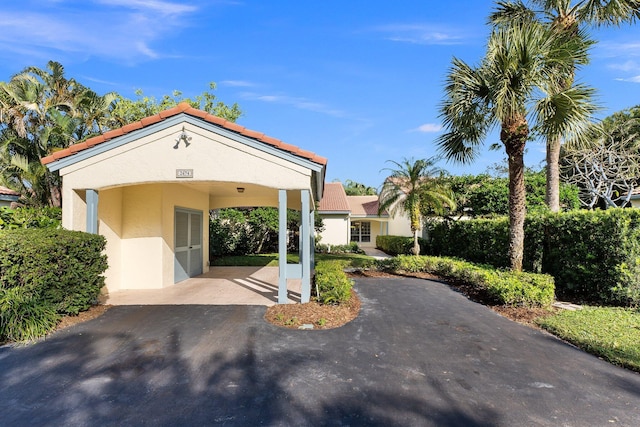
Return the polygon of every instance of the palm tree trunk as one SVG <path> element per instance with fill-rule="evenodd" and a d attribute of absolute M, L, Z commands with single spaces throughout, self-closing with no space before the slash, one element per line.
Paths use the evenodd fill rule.
<path fill-rule="evenodd" d="M 524 225 L 526 213 L 526 192 L 524 178 L 524 151 L 529 132 L 526 117 L 516 117 L 503 123 L 500 138 L 504 145 L 508 156 L 509 180 L 509 259 L 511 271 L 522 271 L 524 244 Z"/>
<path fill-rule="evenodd" d="M 509 259 L 511 271 L 522 271 L 524 244 L 524 224 L 526 213 L 526 193 L 524 179 L 524 161 L 523 159 L 524 147 L 523 143 L 520 149 L 516 149 L 509 153 L 509 243 Z"/>
<path fill-rule="evenodd" d="M 418 255 L 420 254 L 420 249 L 418 235 L 418 230 L 416 229 L 414 230 L 413 231 L 414 235 L 413 254 L 417 256 Z"/>
<path fill-rule="evenodd" d="M 559 171 L 559 162 L 561 141 L 559 137 L 547 139 L 546 162 L 546 204 L 552 212 L 560 212 L 559 189 L 560 182 Z"/>

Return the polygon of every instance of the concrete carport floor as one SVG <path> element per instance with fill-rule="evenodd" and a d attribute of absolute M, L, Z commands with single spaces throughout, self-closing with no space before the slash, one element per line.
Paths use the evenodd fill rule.
<path fill-rule="evenodd" d="M 278 267 L 222 267 L 212 266 L 209 272 L 196 277 L 190 278 L 168 287 L 157 289 L 131 289 L 112 292 L 101 297 L 101 303 L 111 305 L 180 305 L 191 304 L 214 305 L 259 305 L 270 306 L 276 304 L 278 300 Z M 290 303 L 300 303 L 301 279 L 288 279 L 288 299 Z"/>
<path fill-rule="evenodd" d="M 640 426 L 640 376 L 602 361 L 542 332 L 514 323 L 437 282 L 410 278 L 356 278 L 356 289 L 363 304 L 359 317 L 345 326 L 324 332 L 281 329 L 264 321 L 265 306 L 122 306 L 111 308 L 103 316 L 59 332 L 32 346 L 0 349 L 0 425 L 15 426 L 50 425 L 93 425 L 367 426 Z"/>

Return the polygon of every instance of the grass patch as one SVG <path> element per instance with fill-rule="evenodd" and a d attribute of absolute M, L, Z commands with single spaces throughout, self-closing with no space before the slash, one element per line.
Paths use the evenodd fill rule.
<path fill-rule="evenodd" d="M 236 256 L 231 256 L 217 257 L 211 260 L 210 266 L 268 266 L 273 267 L 278 266 L 278 254 L 274 253 L 263 254 Z M 348 266 L 361 268 L 372 264 L 374 259 L 368 256 L 359 254 L 315 254 L 315 261 L 338 260 L 346 261 Z M 287 263 L 299 263 L 299 254 L 287 254 Z"/>
<path fill-rule="evenodd" d="M 640 311 L 636 309 L 609 307 L 586 307 L 581 310 L 573 311 L 562 311 L 556 315 L 537 320 L 540 326 L 561 338 L 572 343 L 582 349 L 603 358 L 611 363 L 640 372 Z"/>

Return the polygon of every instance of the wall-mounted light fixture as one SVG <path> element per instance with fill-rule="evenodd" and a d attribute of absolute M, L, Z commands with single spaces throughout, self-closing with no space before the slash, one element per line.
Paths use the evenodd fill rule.
<path fill-rule="evenodd" d="M 245 189 L 244 187 L 237 187 L 237 192 L 240 193 L 244 193 Z"/>
<path fill-rule="evenodd" d="M 176 138 L 176 143 L 173 147 L 174 149 L 178 149 L 181 141 L 184 141 L 185 145 L 185 147 L 189 147 L 190 143 L 189 141 L 193 138 L 187 134 L 184 126 L 183 125 L 181 133 L 177 139 Z"/>

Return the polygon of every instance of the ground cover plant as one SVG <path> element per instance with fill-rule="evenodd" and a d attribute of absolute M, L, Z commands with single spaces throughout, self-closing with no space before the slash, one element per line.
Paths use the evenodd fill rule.
<path fill-rule="evenodd" d="M 640 372 L 640 313 L 638 309 L 611 307 L 594 307 L 593 306 L 574 311 L 563 310 L 552 316 L 537 319 L 536 323 L 548 331 L 588 352 L 596 355 L 614 364 Z"/>
<path fill-rule="evenodd" d="M 487 266 L 473 264 L 468 262 L 451 258 L 439 257 L 401 255 L 394 258 L 377 261 L 377 267 L 385 271 L 417 273 L 422 272 L 432 274 L 470 286 L 485 292 L 499 304 L 529 307 L 549 307 L 553 302 L 555 296 L 553 278 L 548 275 L 500 270 Z"/>

